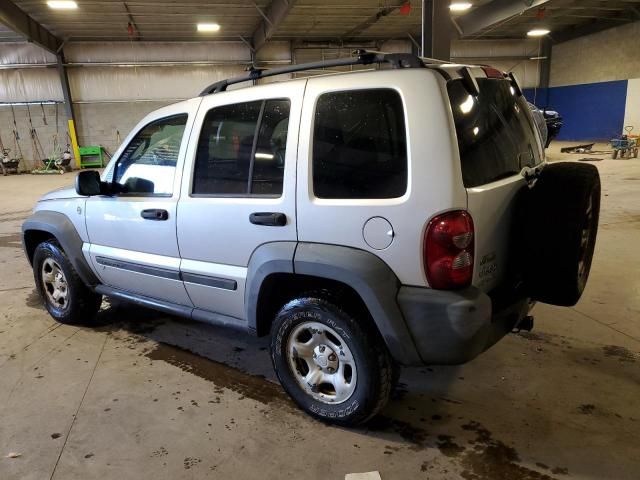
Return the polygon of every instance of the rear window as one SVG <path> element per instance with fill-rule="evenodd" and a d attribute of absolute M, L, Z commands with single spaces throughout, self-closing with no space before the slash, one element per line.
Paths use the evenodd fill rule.
<path fill-rule="evenodd" d="M 519 173 L 525 166 L 533 166 L 541 162 L 540 154 L 525 98 L 516 94 L 509 81 L 479 78 L 478 83 L 481 92 L 476 98 L 468 93 L 460 79 L 449 82 L 448 89 L 457 135 L 464 185 L 468 188 L 479 186 Z"/>

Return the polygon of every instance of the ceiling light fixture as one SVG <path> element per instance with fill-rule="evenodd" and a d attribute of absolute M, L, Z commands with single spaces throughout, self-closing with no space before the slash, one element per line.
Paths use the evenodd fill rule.
<path fill-rule="evenodd" d="M 197 26 L 197 31 L 202 32 L 216 32 L 220 30 L 220 25 L 216 23 L 198 23 Z"/>
<path fill-rule="evenodd" d="M 527 36 L 532 37 L 539 37 L 544 36 L 550 33 L 550 30 L 542 28 L 538 29 L 533 29 L 527 32 Z"/>
<path fill-rule="evenodd" d="M 66 10 L 77 9 L 78 6 L 76 2 L 71 0 L 50 0 L 46 2 L 48 6 L 53 9 L 64 9 Z"/>
<path fill-rule="evenodd" d="M 471 8 L 472 7 L 472 3 L 468 2 L 453 2 L 455 3 L 451 3 L 449 7 L 451 11 L 460 12 L 465 11 Z"/>

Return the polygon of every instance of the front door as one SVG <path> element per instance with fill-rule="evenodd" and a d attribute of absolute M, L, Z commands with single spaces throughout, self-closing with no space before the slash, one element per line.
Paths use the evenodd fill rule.
<path fill-rule="evenodd" d="M 197 104 L 187 102 L 176 106 L 166 107 L 141 123 L 140 128 L 125 141 L 125 147 L 115 154 L 115 165 L 110 165 L 107 171 L 117 193 L 112 196 L 91 197 L 86 204 L 86 222 L 90 244 L 86 247 L 102 283 L 115 288 L 185 306 L 192 306 L 180 276 L 179 268 L 180 260 L 176 230 L 176 214 L 181 172 L 193 115 L 189 111 L 197 111 Z"/>
<path fill-rule="evenodd" d="M 182 258 L 181 271 L 186 289 L 196 308 L 244 320 L 244 291 L 248 264 L 254 250 L 265 242 L 296 241 L 295 190 L 296 151 L 301 107 L 305 80 L 232 91 L 222 95 L 210 95 L 204 98 L 194 126 L 193 140 L 189 147 L 181 197 L 178 207 L 178 242 Z"/>

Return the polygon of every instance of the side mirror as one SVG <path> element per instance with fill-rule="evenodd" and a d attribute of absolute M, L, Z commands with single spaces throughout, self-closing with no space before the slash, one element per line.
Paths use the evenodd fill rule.
<path fill-rule="evenodd" d="M 100 195 L 103 191 L 103 185 L 101 181 L 99 172 L 95 170 L 87 170 L 83 171 L 80 171 L 75 180 L 75 189 L 78 194 L 84 196 Z"/>

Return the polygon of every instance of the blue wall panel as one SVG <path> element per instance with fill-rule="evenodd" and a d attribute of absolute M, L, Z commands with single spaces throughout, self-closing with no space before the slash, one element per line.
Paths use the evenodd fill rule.
<path fill-rule="evenodd" d="M 548 89 L 538 89 L 536 93 L 536 104 L 541 107 L 547 106 L 551 109 L 556 110 L 563 116 L 564 123 L 557 140 L 607 140 L 622 133 L 624 120 L 627 89 L 627 80 L 616 81 L 558 87 L 552 87 Z M 524 93 L 529 101 L 533 100 L 534 90 L 526 89 Z"/>

